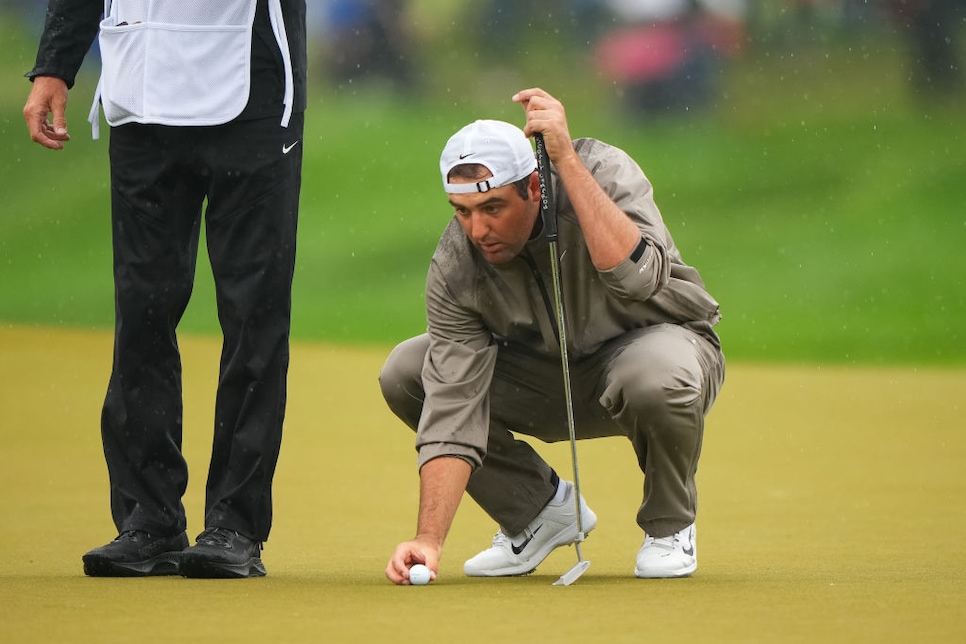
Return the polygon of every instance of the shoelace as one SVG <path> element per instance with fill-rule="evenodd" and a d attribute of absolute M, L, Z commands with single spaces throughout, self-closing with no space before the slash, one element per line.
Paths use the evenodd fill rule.
<path fill-rule="evenodd" d="M 501 529 L 494 536 L 492 542 L 492 547 L 496 547 L 511 548 L 515 546 L 513 540 L 508 537 Z M 528 528 L 521 534 L 524 539 L 533 537 L 533 533 Z"/>
<path fill-rule="evenodd" d="M 197 543 L 201 544 L 212 545 L 224 548 L 230 548 L 232 544 L 231 532 L 222 528 L 212 528 L 204 531 L 198 538 Z"/>
<path fill-rule="evenodd" d="M 655 546 L 670 551 L 674 550 L 679 545 L 680 541 L 678 533 L 662 538 L 655 538 L 648 535 L 645 538 L 644 546 Z"/>

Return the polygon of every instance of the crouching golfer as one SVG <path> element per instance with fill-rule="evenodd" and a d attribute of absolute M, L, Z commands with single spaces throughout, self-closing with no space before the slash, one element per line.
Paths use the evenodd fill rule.
<path fill-rule="evenodd" d="M 540 181 L 528 136 L 541 131 L 554 172 L 562 286 L 577 438 L 624 435 L 630 439 L 646 479 L 636 520 L 646 535 L 635 560 L 635 575 L 643 578 L 686 577 L 696 570 L 695 520 L 697 504 L 695 480 L 706 416 L 724 379 L 724 359 L 713 326 L 720 320 L 719 305 L 705 290 L 698 272 L 684 263 L 654 203 L 650 181 L 625 152 L 593 139 L 571 140 L 563 105 L 541 89 L 528 89 L 512 97 L 526 110 L 525 130 L 500 121 L 475 121 L 448 140 L 440 159 L 443 186 L 456 215 L 441 236 L 429 269 L 426 287 L 428 333 L 403 342 L 392 351 L 379 377 L 388 407 L 415 432 L 421 483 L 416 537 L 396 546 L 385 573 L 393 583 L 408 584 L 408 567 L 424 562 L 436 577 L 443 544 L 464 490 L 500 525 L 491 546 L 464 563 L 468 576 L 510 576 L 531 573 L 554 548 L 574 543 L 578 533 L 573 483 L 564 480 L 514 431 L 548 441 L 568 440 L 569 434 L 552 286 L 551 260 L 540 214 Z M 594 512 L 580 499 L 582 528 L 587 533 L 597 525 Z"/>

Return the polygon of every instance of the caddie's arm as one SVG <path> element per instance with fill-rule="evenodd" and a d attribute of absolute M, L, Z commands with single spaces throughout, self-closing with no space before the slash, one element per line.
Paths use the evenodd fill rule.
<path fill-rule="evenodd" d="M 98 31 L 104 4 L 95 0 L 50 0 L 47 4 L 44 29 L 41 36 L 34 68 L 25 75 L 34 82 L 23 112 L 32 141 L 51 149 L 61 149 L 70 137 L 67 133 L 66 110 L 68 90 L 73 87 L 76 75 Z"/>
<path fill-rule="evenodd" d="M 410 541 L 398 544 L 386 568 L 386 577 L 397 584 L 408 584 L 409 567 L 418 563 L 426 565 L 431 571 L 432 579 L 438 574 L 439 564 L 443 544 L 450 529 L 472 470 L 470 463 L 459 457 L 437 457 L 425 463 L 420 470 L 420 498 L 416 536 Z"/>
<path fill-rule="evenodd" d="M 594 266 L 601 271 L 610 270 L 626 259 L 641 242 L 641 232 L 634 223 L 614 202 L 604 191 L 578 156 L 573 146 L 563 105 L 548 93 L 538 87 L 517 92 L 511 99 L 524 107 L 527 121 L 524 132 L 528 137 L 537 132 L 543 133 L 548 155 L 567 193 L 578 219 Z"/>

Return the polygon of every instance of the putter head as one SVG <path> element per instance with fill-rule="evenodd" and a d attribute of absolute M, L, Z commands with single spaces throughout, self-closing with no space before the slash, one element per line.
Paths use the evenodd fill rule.
<path fill-rule="evenodd" d="M 552 584 L 555 586 L 569 586 L 581 576 L 590 566 L 590 562 L 585 560 L 580 560 L 568 571 Z"/>

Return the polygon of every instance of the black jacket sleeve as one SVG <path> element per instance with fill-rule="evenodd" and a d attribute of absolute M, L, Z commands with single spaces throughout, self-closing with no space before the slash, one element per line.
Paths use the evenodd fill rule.
<path fill-rule="evenodd" d="M 97 34 L 104 4 L 102 0 L 49 0 L 44 29 L 41 37 L 35 67 L 25 75 L 32 80 L 38 76 L 50 76 L 60 78 L 67 83 L 68 88 L 72 87 L 85 56 Z"/>

